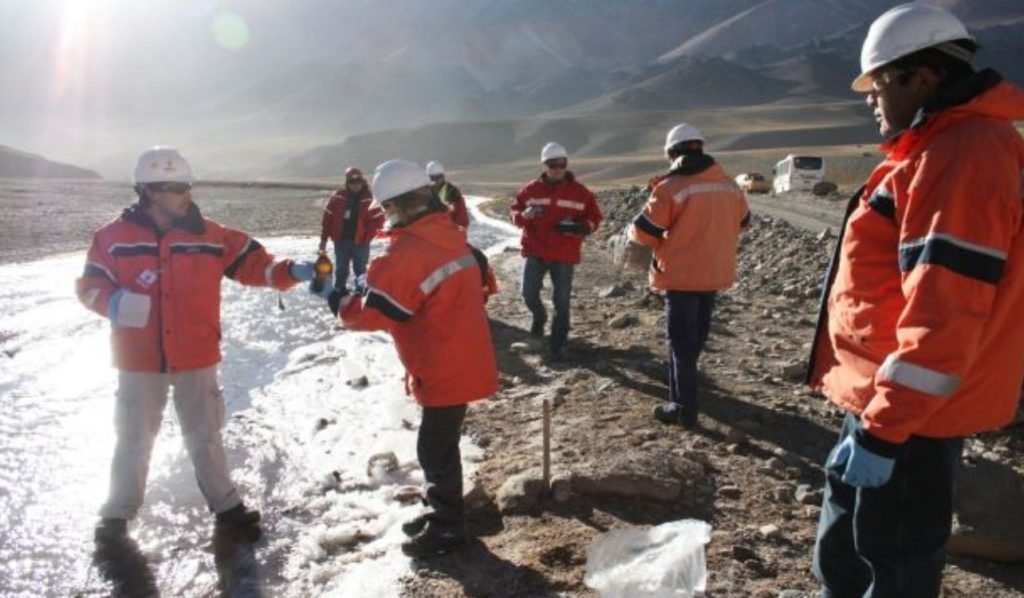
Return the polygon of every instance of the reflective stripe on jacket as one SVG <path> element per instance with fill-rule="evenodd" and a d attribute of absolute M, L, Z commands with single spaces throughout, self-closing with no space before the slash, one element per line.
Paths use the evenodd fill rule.
<path fill-rule="evenodd" d="M 345 221 L 353 217 L 357 218 L 355 241 L 357 245 L 369 244 L 383 226 L 384 220 L 383 210 L 370 208 L 373 199 L 368 187 L 364 185 L 364 189 L 360 196 L 360 200 L 357 214 L 349 214 L 348 203 L 349 191 L 345 188 L 337 190 L 329 199 L 324 209 L 322 220 L 321 243 L 325 243 L 328 238 L 335 242 L 340 239 L 344 228 Z"/>
<path fill-rule="evenodd" d="M 723 169 L 708 156 L 703 155 L 704 163 L 695 169 L 674 168 L 674 173 L 657 181 L 647 203 L 630 230 L 633 241 L 652 247 L 654 260 L 649 275 L 651 287 L 662 290 L 685 291 L 707 291 L 728 289 L 734 282 L 736 273 L 737 240 L 741 230 L 749 222 L 749 210 L 744 194 Z M 684 157 L 676 164 L 681 166 L 686 162 Z"/>
<path fill-rule="evenodd" d="M 459 405 L 488 397 L 497 391 L 497 366 L 484 304 L 481 269 L 466 241 L 465 232 L 454 224 L 446 212 L 426 215 L 408 226 L 392 229 L 388 234 L 388 247 L 370 263 L 366 277 L 367 296 L 346 296 L 340 306 L 339 315 L 345 327 L 354 330 L 386 330 L 393 336 L 400 359 L 407 370 L 410 392 L 419 404 L 432 407 Z"/>
<path fill-rule="evenodd" d="M 288 272 L 291 260 L 276 261 L 259 243 L 244 233 L 224 227 L 213 221 L 203 218 L 195 204 L 179 224 L 161 235 L 137 204 L 124 211 L 121 217 L 100 228 L 94 235 L 83 274 L 76 282 L 76 294 L 86 307 L 106 317 L 111 295 L 119 289 L 149 296 L 150 309 L 145 326 L 138 328 L 112 327 L 112 364 L 122 370 L 150 372 L 189 370 L 206 367 L 219 362 L 221 278 L 226 276 L 248 286 L 271 286 L 284 291 L 297 283 Z"/>
<path fill-rule="evenodd" d="M 930 111 L 922 111 L 914 125 L 884 147 L 888 155 L 851 203 L 830 278 L 812 356 L 809 380 L 839 406 L 862 415 L 864 426 L 872 435 L 892 443 L 903 443 L 911 434 L 930 437 L 954 437 L 997 428 L 1012 420 L 1024 369 L 1024 235 L 1022 231 L 1022 169 L 1024 165 L 1024 143 L 1011 121 L 1024 118 L 1024 93 L 986 70 L 935 99 Z"/>
<path fill-rule="evenodd" d="M 524 257 L 534 257 L 547 261 L 577 264 L 581 261 L 580 251 L 584 235 L 563 233 L 556 230 L 556 225 L 566 220 L 586 225 L 591 233 L 597 229 L 603 217 L 593 194 L 575 179 L 571 172 L 567 172 L 564 180 L 556 183 L 548 181 L 545 174 L 525 186 L 517 194 L 510 210 L 512 223 L 523 229 L 521 244 L 521 252 Z M 534 218 L 524 218 L 521 213 L 530 207 L 536 208 Z"/>

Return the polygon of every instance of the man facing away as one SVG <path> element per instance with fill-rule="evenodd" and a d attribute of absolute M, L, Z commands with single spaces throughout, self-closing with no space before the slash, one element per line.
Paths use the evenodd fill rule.
<path fill-rule="evenodd" d="M 345 187 L 336 191 L 326 204 L 322 218 L 319 250 L 324 252 L 328 238 L 332 241 L 335 249 L 335 288 L 345 288 L 350 271 L 355 275 L 357 282 L 365 274 L 370 252 L 370 243 L 383 224 L 383 215 L 379 210 L 371 208 L 372 195 L 360 169 L 351 166 L 345 173 Z"/>
<path fill-rule="evenodd" d="M 374 199 L 384 210 L 389 226 L 386 249 L 369 264 L 365 296 L 349 294 L 343 289 L 321 293 L 347 329 L 363 331 L 382 330 L 391 333 L 400 359 L 406 369 L 406 389 L 422 407 L 422 421 L 418 432 L 417 453 L 426 483 L 427 514 L 404 525 L 403 530 L 412 537 L 401 546 L 407 555 L 424 558 L 458 549 L 467 543 L 461 457 L 459 442 L 468 403 L 491 396 L 497 389 L 497 369 L 484 302 L 487 290 L 481 260 L 468 245 L 464 230 L 452 222 L 421 165 L 403 160 L 391 160 L 378 165 L 373 180 Z"/>
<path fill-rule="evenodd" d="M 313 277 L 313 264 L 278 261 L 250 236 L 203 217 L 192 199 L 193 170 L 176 148 L 156 147 L 142 153 L 133 174 L 138 201 L 94 234 L 83 275 L 76 282 L 77 296 L 86 307 L 110 319 L 113 362 L 119 373 L 115 420 L 117 439 L 111 470 L 109 497 L 100 511 L 101 520 L 96 529 L 97 541 L 127 537 L 127 522 L 134 518 L 143 502 L 150 457 L 171 386 L 186 448 L 193 464 L 198 485 L 218 524 L 247 527 L 260 521 L 259 511 L 247 509 L 230 477 L 221 436 L 225 409 L 218 379 L 221 283 L 223 276 L 249 286 L 268 286 L 283 290 Z"/>
<path fill-rule="evenodd" d="M 444 166 L 438 161 L 430 161 L 426 166 L 426 172 L 433 184 L 438 196 L 448 209 L 453 222 L 464 229 L 469 227 L 469 218 L 465 200 L 459 188 L 447 181 Z"/>
<path fill-rule="evenodd" d="M 917 3 L 898 6 L 881 15 L 870 27 L 861 55 L 861 71 L 852 88 L 863 93 L 877 120 L 886 156 L 851 202 L 829 275 L 811 359 L 810 382 L 847 413 L 839 439 L 826 461 L 825 493 L 814 557 L 814 570 L 825 598 L 855 596 L 919 598 L 939 596 L 953 506 L 953 472 L 961 454 L 963 436 L 1004 426 L 1013 416 L 1024 371 L 1024 246 L 1021 171 L 1024 166 L 1024 143 L 1011 121 L 1024 118 L 1024 94 L 991 70 L 975 72 L 970 63 L 977 44 L 959 20 L 944 9 Z"/>
<path fill-rule="evenodd" d="M 545 275 L 550 275 L 553 289 L 552 298 L 555 312 L 551 330 L 549 349 L 552 359 L 560 358 L 567 342 L 570 324 L 572 282 L 575 265 L 581 261 L 581 248 L 584 237 L 594 232 L 601 223 L 603 216 L 592 193 L 580 183 L 568 168 L 568 154 L 562 145 L 551 142 L 542 147 L 541 158 L 546 170 L 539 177 L 519 190 L 510 209 L 512 222 L 522 230 L 521 252 L 525 260 L 522 282 L 522 297 L 532 316 L 531 335 L 536 338 L 544 337 L 547 313 L 540 296 Z"/>
<path fill-rule="evenodd" d="M 670 343 L 669 370 L 669 402 L 655 408 L 654 417 L 663 422 L 695 428 L 698 421 L 698 360 L 709 333 L 716 292 L 730 287 L 735 282 L 737 239 L 742 229 L 749 223 L 750 213 L 743 193 L 715 160 L 703 151 L 704 137 L 696 127 L 683 123 L 671 129 L 666 138 L 665 151 L 671 166 L 668 174 L 654 181 L 651 195 L 643 210 L 634 221 L 631 231 L 631 240 L 652 247 L 653 257 L 649 278 L 651 287 L 665 292 L 667 335 Z"/>

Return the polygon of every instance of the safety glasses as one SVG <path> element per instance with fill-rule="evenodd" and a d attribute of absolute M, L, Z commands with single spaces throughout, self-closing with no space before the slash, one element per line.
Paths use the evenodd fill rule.
<path fill-rule="evenodd" d="M 558 159 L 556 160 L 549 160 L 545 162 L 545 166 L 550 169 L 554 170 L 563 169 L 567 169 L 568 161 L 564 159 Z"/>

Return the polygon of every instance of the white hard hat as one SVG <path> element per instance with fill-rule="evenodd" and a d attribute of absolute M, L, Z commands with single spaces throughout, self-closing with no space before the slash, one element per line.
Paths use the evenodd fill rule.
<path fill-rule="evenodd" d="M 436 176 L 445 174 L 445 170 L 443 164 L 438 161 L 429 161 L 426 166 L 426 174 L 429 176 Z"/>
<path fill-rule="evenodd" d="M 133 179 L 135 184 L 143 184 L 169 182 L 194 183 L 196 179 L 190 164 L 180 153 L 177 149 L 165 146 L 156 146 L 145 151 L 140 155 L 135 168 Z"/>
<path fill-rule="evenodd" d="M 565 148 L 560 144 L 553 142 L 549 142 L 542 148 L 541 157 L 541 162 L 545 162 L 549 160 L 560 159 L 568 159 L 568 154 Z"/>
<path fill-rule="evenodd" d="M 861 73 L 851 84 L 853 91 L 866 92 L 871 90 L 870 72 L 916 51 L 935 46 L 939 49 L 965 61 L 970 62 L 973 52 L 950 42 L 961 40 L 976 41 L 960 20 L 948 11 L 936 6 L 917 3 L 898 5 L 879 16 L 871 25 L 861 51 Z"/>
<path fill-rule="evenodd" d="M 695 127 L 686 123 L 682 123 L 673 127 L 667 134 L 664 149 L 666 151 L 678 144 L 687 141 L 700 141 L 704 143 L 705 139 L 701 132 Z"/>
<path fill-rule="evenodd" d="M 393 159 L 380 164 L 376 167 L 371 187 L 374 198 L 374 206 L 378 206 L 387 201 L 414 190 L 424 187 L 431 187 L 432 183 L 425 172 L 424 167 L 415 162 L 397 159 Z"/>

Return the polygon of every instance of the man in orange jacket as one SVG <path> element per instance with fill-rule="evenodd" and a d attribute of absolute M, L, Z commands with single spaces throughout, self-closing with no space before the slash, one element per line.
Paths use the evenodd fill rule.
<path fill-rule="evenodd" d="M 684 123 L 672 128 L 666 138 L 665 153 L 672 166 L 667 175 L 656 179 L 649 200 L 634 222 L 631 231 L 631 240 L 653 248 L 653 260 L 650 272 L 650 286 L 666 292 L 667 335 L 670 341 L 669 376 L 670 402 L 655 407 L 654 418 L 666 423 L 677 423 L 689 428 L 696 428 L 698 419 L 698 360 L 709 333 L 716 292 L 730 287 L 735 280 L 737 241 L 740 232 L 749 222 L 750 214 L 744 195 L 732 179 L 712 157 L 703 151 L 704 137 L 696 127 Z"/>
<path fill-rule="evenodd" d="M 497 369 L 484 302 L 487 276 L 481 270 L 482 263 L 468 245 L 464 230 L 452 222 L 421 165 L 403 160 L 390 160 L 376 167 L 373 183 L 374 198 L 384 209 L 389 225 L 387 249 L 371 262 L 366 276 L 366 296 L 349 294 L 342 289 L 322 293 L 348 330 L 384 330 L 391 334 L 406 372 L 406 387 L 423 409 L 416 450 L 427 483 L 426 498 L 432 511 L 402 527 L 412 538 L 402 545 L 406 554 L 422 558 L 455 550 L 466 543 L 461 459 L 459 441 L 468 403 L 489 397 L 497 390 Z"/>
<path fill-rule="evenodd" d="M 192 200 L 191 186 L 195 179 L 190 165 L 176 149 L 156 146 L 140 155 L 134 174 L 138 202 L 95 233 L 83 274 L 76 282 L 76 292 L 84 306 L 110 319 L 114 366 L 119 372 L 116 412 L 117 441 L 112 465 L 109 498 L 100 511 L 101 520 L 96 529 L 96 541 L 111 541 L 127 537 L 127 521 L 134 518 L 143 501 L 150 456 L 171 387 L 185 442 L 201 490 L 219 525 L 249 526 L 258 523 L 260 513 L 246 508 L 229 476 L 220 430 L 224 423 L 224 405 L 218 381 L 221 281 L 224 276 L 250 286 L 269 286 L 282 290 L 313 277 L 313 264 L 278 261 L 250 236 L 204 218 Z"/>
<path fill-rule="evenodd" d="M 372 195 L 360 169 L 351 166 L 345 173 L 345 187 L 336 191 L 328 201 L 323 212 L 319 250 L 324 252 L 328 238 L 333 242 L 335 251 L 335 286 L 342 289 L 346 286 L 350 271 L 354 273 L 357 283 L 365 273 L 368 262 L 371 242 L 383 224 L 383 214 L 378 209 L 371 208 Z"/>
<path fill-rule="evenodd" d="M 1011 122 L 1024 117 L 1024 94 L 991 70 L 975 72 L 970 63 L 977 45 L 962 23 L 946 10 L 917 2 L 892 8 L 871 24 L 861 55 L 861 72 L 852 89 L 864 93 L 878 123 L 887 156 L 851 201 L 828 279 L 810 364 L 809 381 L 847 413 L 838 444 L 827 458 L 825 495 L 814 558 L 814 573 L 823 586 L 822 596 L 938 597 L 951 523 L 953 476 L 965 435 L 1001 427 L 1012 419 L 1024 370 L 1024 244 L 1021 171 L 1024 166 L 1024 143 Z"/>
<path fill-rule="evenodd" d="M 594 195 L 568 170 L 568 155 L 564 147 L 551 141 L 542 148 L 541 161 L 546 168 L 542 175 L 519 190 L 510 209 L 512 223 L 522 229 L 521 253 L 525 260 L 522 278 L 522 297 L 532 316 L 531 336 L 542 339 L 548 315 L 540 296 L 545 276 L 550 274 L 554 312 L 549 347 L 551 359 L 558 359 L 562 357 L 570 328 L 571 297 L 574 268 L 581 260 L 581 246 L 585 237 L 596 231 L 603 217 Z"/>

